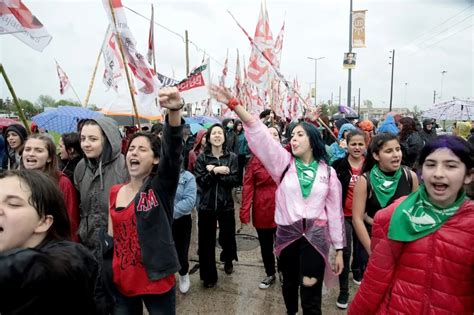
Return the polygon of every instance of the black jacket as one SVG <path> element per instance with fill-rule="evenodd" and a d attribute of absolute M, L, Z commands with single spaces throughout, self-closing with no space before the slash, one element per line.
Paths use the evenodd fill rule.
<path fill-rule="evenodd" d="M 418 132 L 414 132 L 409 135 L 407 139 L 400 141 L 400 144 L 402 152 L 402 164 L 410 168 L 414 167 L 417 160 L 420 152 L 424 146 L 424 142 L 422 138 Z"/>
<path fill-rule="evenodd" d="M 348 156 L 345 157 L 337 160 L 333 162 L 332 166 L 335 170 L 342 187 L 342 203 L 344 206 L 352 174 L 352 169 L 348 160 Z"/>
<path fill-rule="evenodd" d="M 184 119 L 181 125 L 173 127 L 166 123 L 163 130 L 161 157 L 156 174 L 146 182 L 135 198 L 135 210 L 137 221 L 137 227 L 139 243 L 141 248 L 142 260 L 150 280 L 157 280 L 179 271 L 180 267 L 172 233 L 173 212 L 174 206 L 174 200 L 179 179 L 182 160 L 183 142 L 182 134 Z"/>
<path fill-rule="evenodd" d="M 211 210 L 216 211 L 234 211 L 234 204 L 232 196 L 232 188 L 237 186 L 239 182 L 238 177 L 238 162 L 237 155 L 234 153 L 226 150 L 222 156 L 218 158 L 214 157 L 211 152 L 205 152 L 200 154 L 196 162 L 195 169 L 196 181 L 202 192 L 201 198 L 199 206 L 199 211 Z M 230 168 L 230 174 L 226 175 L 217 174 L 207 171 L 206 165 L 227 166 Z"/>
<path fill-rule="evenodd" d="M 79 315 L 88 314 L 96 314 L 94 299 L 94 291 L 98 268 L 95 257 L 81 244 L 65 241 L 48 241 L 35 248 L 21 249 L 14 249 L 0 254 L 0 314 L 4 315 L 11 314 L 17 315 L 22 314 L 75 314 Z"/>

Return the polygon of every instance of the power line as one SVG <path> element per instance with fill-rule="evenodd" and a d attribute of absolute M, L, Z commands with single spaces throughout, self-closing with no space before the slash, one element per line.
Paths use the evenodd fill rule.
<path fill-rule="evenodd" d="M 448 31 L 454 27 L 460 24 L 466 20 L 474 16 L 474 14 L 471 14 L 471 15 L 458 22 L 443 30 L 439 32 L 434 34 L 433 36 L 429 38 L 424 40 L 417 44 L 417 46 L 421 45 L 421 44 L 431 40 L 435 38 L 438 35 L 447 31 Z"/>
<path fill-rule="evenodd" d="M 449 21 L 462 13 L 467 10 L 471 8 L 474 4 L 472 4 L 470 5 L 456 14 L 447 19 L 441 23 L 432 28 L 416 37 L 416 38 L 412 40 L 405 45 L 403 46 L 407 46 L 416 41 L 420 38 L 424 36 L 437 28 L 442 25 L 443 25 Z"/>
<path fill-rule="evenodd" d="M 420 49 L 417 51 L 409 55 L 410 56 L 417 54 L 420 51 L 435 45 L 440 42 L 453 36 L 465 30 L 474 26 L 474 24 L 471 24 L 466 27 L 461 29 L 456 32 L 451 34 L 448 36 L 441 39 L 440 40 L 433 43 Z"/>
<path fill-rule="evenodd" d="M 188 39 L 188 42 L 194 46 L 197 50 L 202 52 L 216 63 L 221 66 L 224 67 L 224 65 L 215 58 L 209 54 L 206 50 L 200 48 L 197 44 L 192 41 Z M 153 23 L 178 37 L 184 42 L 185 42 L 185 38 L 180 34 L 163 25 L 158 23 L 154 21 Z M 135 14 L 147 20 L 148 21 L 152 20 L 151 19 L 136 11 L 124 5 L 123 6 L 123 7 Z M 228 72 L 235 74 L 235 72 L 231 71 Z"/>

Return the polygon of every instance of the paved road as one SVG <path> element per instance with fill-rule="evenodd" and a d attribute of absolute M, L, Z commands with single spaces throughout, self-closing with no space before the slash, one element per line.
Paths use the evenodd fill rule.
<path fill-rule="evenodd" d="M 218 265 L 218 273 L 219 279 L 215 287 L 208 289 L 203 287 L 198 272 L 191 275 L 191 287 L 188 293 L 184 295 L 177 290 L 177 314 L 223 314 L 227 315 L 267 314 L 273 315 L 286 313 L 279 280 L 272 286 L 265 290 L 258 289 L 258 285 L 265 275 L 259 248 L 255 230 L 252 226 L 244 226 L 240 231 L 238 237 L 238 253 L 239 261 L 234 263 L 234 272 L 231 276 L 224 273 L 223 265 Z M 344 314 L 347 312 L 338 310 L 335 304 L 338 292 L 338 288 L 325 294 L 323 298 L 323 314 Z M 190 251 L 191 269 L 197 262 L 198 258 L 196 254 L 197 246 L 197 238 L 195 228 L 195 218 L 193 218 L 193 237 Z M 351 282 L 351 299 L 357 286 Z M 216 247 L 216 261 L 221 250 Z M 236 200 L 240 202 L 240 196 L 236 195 Z M 236 210 L 236 222 L 238 222 L 238 214 Z M 236 203 L 237 211 L 240 204 Z M 241 223 L 237 223 L 238 230 Z"/>

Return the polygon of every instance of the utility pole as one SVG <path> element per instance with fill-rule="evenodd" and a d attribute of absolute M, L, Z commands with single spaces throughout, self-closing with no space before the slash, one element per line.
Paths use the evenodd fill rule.
<path fill-rule="evenodd" d="M 314 104 L 316 108 L 317 105 L 317 72 L 317 64 L 318 60 L 324 59 L 326 57 L 318 57 L 320 58 L 312 57 L 307 57 L 308 59 L 313 60 L 314 60 L 315 64 L 315 79 L 314 83 L 315 83 Z"/>
<path fill-rule="evenodd" d="M 361 88 L 359 88 L 358 91 L 358 111 L 359 121 L 360 119 L 360 102 Z"/>
<path fill-rule="evenodd" d="M 330 104 L 332 107 L 333 103 L 333 92 L 331 92 L 331 104 Z"/>
<path fill-rule="evenodd" d="M 433 104 L 437 103 L 436 102 L 436 98 L 437 94 L 436 90 L 434 90 L 433 100 Z"/>
<path fill-rule="evenodd" d="M 188 32 L 189 31 L 185 30 L 185 48 L 186 68 L 186 77 L 190 74 L 189 63 L 189 45 Z"/>
<path fill-rule="evenodd" d="M 350 4 L 349 27 L 349 53 L 352 53 L 352 11 L 353 9 L 352 0 L 350 0 Z M 350 108 L 351 94 L 351 73 L 352 69 L 348 69 L 348 80 L 347 99 L 348 105 Z"/>
<path fill-rule="evenodd" d="M 339 107 L 341 104 L 341 86 L 339 86 L 339 103 L 338 101 L 339 105 L 338 103 Z"/>
<path fill-rule="evenodd" d="M 407 90 L 408 82 L 406 82 L 404 83 L 405 87 L 404 99 L 405 107 L 407 107 Z"/>
<path fill-rule="evenodd" d="M 447 72 L 448 71 L 444 70 L 441 73 L 442 77 L 441 75 L 441 87 L 439 97 L 440 101 L 442 101 L 443 90 L 443 86 L 444 76 Z"/>
<path fill-rule="evenodd" d="M 389 112 L 393 111 L 392 110 L 392 106 L 393 94 L 393 84 L 394 72 L 395 54 L 395 49 L 394 49 L 390 52 L 392 52 L 392 56 L 390 57 L 391 61 L 390 64 L 392 65 L 391 78 L 391 86 L 390 95 Z"/>

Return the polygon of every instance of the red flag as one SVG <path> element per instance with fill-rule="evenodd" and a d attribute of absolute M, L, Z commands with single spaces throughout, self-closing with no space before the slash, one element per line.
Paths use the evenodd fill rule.
<path fill-rule="evenodd" d="M 224 67 L 222 71 L 222 76 L 220 78 L 220 84 L 221 86 L 225 86 L 225 80 L 227 75 L 228 69 L 228 49 L 227 52 L 226 58 L 224 63 Z"/>
<path fill-rule="evenodd" d="M 273 62 L 274 56 L 274 44 L 272 35 L 269 24 L 267 11 L 263 9 L 262 4 L 260 13 L 253 40 L 255 44 L 252 48 L 252 52 L 250 58 L 248 70 L 248 76 L 250 81 L 257 86 L 263 88 L 267 86 L 269 77 L 271 75 L 268 64 L 265 62 L 264 58 L 268 59 L 271 62 Z M 257 50 L 255 46 L 259 46 Z"/>
<path fill-rule="evenodd" d="M 59 65 L 57 61 L 56 60 L 57 72 L 59 78 L 60 86 L 60 93 L 62 96 L 65 92 L 68 87 L 69 89 L 70 83 L 69 79 L 68 77 L 61 67 Z"/>
<path fill-rule="evenodd" d="M 238 99 L 241 99 L 241 94 L 242 84 L 240 67 L 239 54 L 239 52 L 237 48 L 237 53 L 236 70 L 234 82 L 234 88 L 235 94 Z"/>
<path fill-rule="evenodd" d="M 154 103 L 157 96 L 160 84 L 149 64 L 144 56 L 137 51 L 136 46 L 136 41 L 128 26 L 128 24 L 121 0 L 112 0 L 112 5 L 114 9 L 117 27 L 116 28 L 117 35 L 121 38 L 124 48 L 125 57 L 130 68 L 135 78 L 136 86 L 138 93 L 138 103 L 142 103 L 143 106 L 150 106 Z M 113 25 L 112 15 L 110 11 L 109 0 L 103 0 L 103 4 L 109 17 L 110 22 Z"/>
<path fill-rule="evenodd" d="M 0 3 L 0 35 L 5 34 L 11 34 L 32 48 L 38 51 L 42 51 L 51 41 L 52 37 L 46 30 L 42 24 L 20 0 L 2 0 Z"/>
<path fill-rule="evenodd" d="M 275 55 L 274 64 L 276 68 L 279 68 L 280 67 L 281 55 L 283 45 L 283 41 L 284 33 L 285 22 L 284 21 L 281 29 L 275 41 L 275 45 L 274 49 Z"/>
<path fill-rule="evenodd" d="M 152 12 L 151 16 L 149 33 L 148 46 L 147 59 L 149 64 L 151 65 L 153 64 L 154 44 L 154 13 L 153 4 L 152 6 Z"/>

